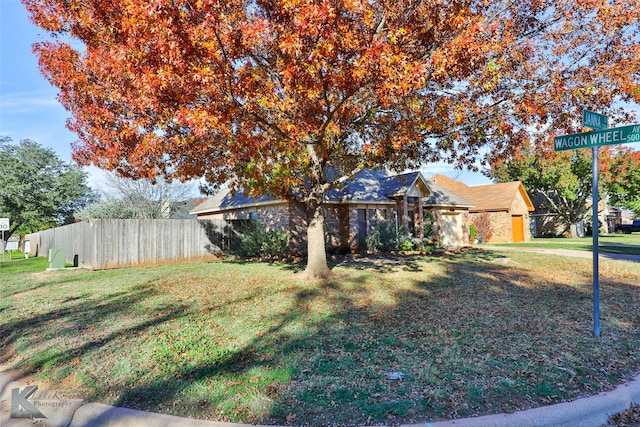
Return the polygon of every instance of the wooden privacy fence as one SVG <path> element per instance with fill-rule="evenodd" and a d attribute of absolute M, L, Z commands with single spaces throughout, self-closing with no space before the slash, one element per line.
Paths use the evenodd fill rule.
<path fill-rule="evenodd" d="M 56 248 L 65 250 L 65 262 L 84 268 L 99 269 L 120 267 L 174 260 L 184 260 L 201 258 L 232 250 L 237 247 L 237 236 L 234 222 L 219 220 L 170 219 L 112 219 L 108 220 L 90 220 L 46 230 L 27 235 L 31 255 L 48 256 L 49 249 Z"/>

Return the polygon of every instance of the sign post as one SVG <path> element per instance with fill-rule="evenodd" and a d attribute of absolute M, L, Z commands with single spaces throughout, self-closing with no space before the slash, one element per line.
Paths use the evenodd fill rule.
<path fill-rule="evenodd" d="M 600 337 L 600 318 L 599 295 L 599 236 L 598 199 L 598 177 L 599 173 L 598 164 L 598 146 L 592 147 L 592 236 L 593 272 L 593 289 L 594 333 L 594 337 Z"/>
<path fill-rule="evenodd" d="M 2 240 L 3 246 L 2 251 L 3 263 L 5 260 L 5 250 L 6 246 L 5 237 L 5 231 L 8 231 L 10 228 L 10 219 L 8 218 L 0 218 L 0 229 L 2 232 Z"/>
<path fill-rule="evenodd" d="M 606 116 L 584 109 L 582 125 L 595 131 L 558 136 L 554 138 L 554 151 L 564 151 L 592 147 L 592 208 L 593 224 L 592 228 L 593 244 L 593 285 L 594 337 L 600 337 L 599 279 L 599 246 L 598 191 L 598 150 L 599 146 L 636 142 L 640 142 L 640 124 L 612 128 L 608 128 L 608 119 Z"/>

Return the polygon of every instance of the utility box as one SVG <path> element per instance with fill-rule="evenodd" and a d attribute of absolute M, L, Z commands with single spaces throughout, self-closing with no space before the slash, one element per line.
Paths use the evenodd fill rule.
<path fill-rule="evenodd" d="M 49 251 L 49 269 L 60 269 L 65 268 L 65 254 L 64 249 L 58 248 L 50 248 Z"/>

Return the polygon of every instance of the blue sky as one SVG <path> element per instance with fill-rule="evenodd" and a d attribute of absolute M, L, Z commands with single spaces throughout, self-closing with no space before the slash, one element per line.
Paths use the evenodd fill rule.
<path fill-rule="evenodd" d="M 56 100 L 57 89 L 51 86 L 39 73 L 36 57 L 30 52 L 33 43 L 47 39 L 47 33 L 29 22 L 27 13 L 20 0 L 0 0 L 0 135 L 9 136 L 16 142 L 22 139 L 31 139 L 46 147 L 52 148 L 60 158 L 66 161 L 71 161 L 71 143 L 77 139 L 75 134 L 66 129 L 65 123 L 69 114 Z M 449 164 L 439 163 L 423 167 L 422 171 L 427 177 L 437 173 L 441 173 L 470 185 L 488 184 L 491 181 L 479 173 L 454 170 Z M 100 180 L 100 172 L 94 169 L 89 169 L 91 183 L 95 188 Z"/>
<path fill-rule="evenodd" d="M 65 122 L 68 115 L 66 111 L 56 100 L 57 90 L 48 83 L 39 73 L 36 57 L 31 53 L 31 44 L 46 39 L 46 33 L 28 21 L 26 10 L 19 0 L 0 0 L 0 135 L 9 136 L 15 141 L 28 138 L 54 150 L 61 159 L 70 161 L 71 144 L 76 138 L 75 134 L 66 129 Z"/>

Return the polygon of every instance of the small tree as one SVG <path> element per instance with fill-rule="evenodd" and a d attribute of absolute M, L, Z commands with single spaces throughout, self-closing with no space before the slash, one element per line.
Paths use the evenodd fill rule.
<path fill-rule="evenodd" d="M 620 146 L 615 149 L 607 146 L 608 150 L 602 150 L 601 162 L 603 170 L 601 174 L 602 178 L 601 181 L 605 192 L 609 198 L 609 204 L 615 206 L 624 206 L 632 210 L 636 217 L 640 217 L 640 172 L 640 150 L 634 150 L 628 147 Z"/>
<path fill-rule="evenodd" d="M 493 234 L 493 230 L 491 222 L 489 213 L 485 212 L 481 212 L 474 220 L 472 224 L 475 228 L 475 237 L 479 243 L 484 243 L 488 242 L 491 238 Z"/>
<path fill-rule="evenodd" d="M 100 201 L 98 201 L 93 203 L 75 213 L 76 218 L 81 220 L 102 219 L 123 219 L 136 218 L 137 216 L 135 209 L 130 206 L 129 204 L 122 200 L 111 197 Z"/>
<path fill-rule="evenodd" d="M 76 213 L 76 217 L 82 219 L 122 219 L 129 218 L 144 219 L 171 218 L 176 213 L 178 206 L 190 198 L 194 193 L 194 185 L 177 182 L 170 182 L 160 177 L 154 180 L 148 179 L 131 179 L 119 177 L 113 173 L 108 173 L 104 181 L 104 185 L 101 189 L 106 195 L 105 199 L 94 203 Z"/>

